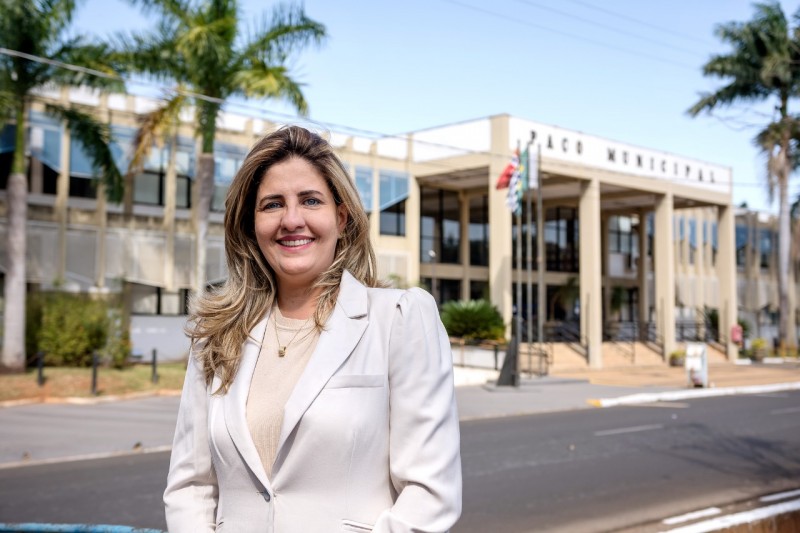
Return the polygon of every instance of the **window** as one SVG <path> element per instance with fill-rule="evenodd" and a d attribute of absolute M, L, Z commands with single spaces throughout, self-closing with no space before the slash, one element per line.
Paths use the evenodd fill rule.
<path fill-rule="evenodd" d="M 355 171 L 355 184 L 365 210 L 368 214 L 372 212 L 373 198 L 373 172 L 372 168 L 361 166 L 356 166 Z"/>
<path fill-rule="evenodd" d="M 490 300 L 489 285 L 487 281 L 477 280 L 470 280 L 470 300 L 477 300 L 481 299 Z"/>
<path fill-rule="evenodd" d="M 380 232 L 382 235 L 405 236 L 405 216 L 406 202 L 403 200 L 387 207 L 380 212 Z"/>
<path fill-rule="evenodd" d="M 460 205 L 458 193 L 436 189 L 422 189 L 421 194 L 421 229 L 420 250 L 421 262 L 432 262 L 456 264 L 460 263 Z M 432 250 L 435 255 L 430 255 Z"/>
<path fill-rule="evenodd" d="M 765 270 L 769 268 L 773 251 L 773 232 L 769 229 L 763 227 L 760 231 L 760 244 L 759 248 L 760 260 L 760 267 Z"/>
<path fill-rule="evenodd" d="M 75 136 L 70 137 L 69 196 L 72 197 L 95 198 L 98 172 L 94 167 L 89 154 L 86 150 L 84 146 Z"/>
<path fill-rule="evenodd" d="M 167 142 L 162 149 L 154 145 L 143 163 L 142 171 L 134 177 L 133 203 L 162 206 L 165 202 L 166 173 L 173 143 Z M 176 193 L 176 208 L 191 208 L 191 183 L 194 172 L 194 141 L 190 138 L 178 137 L 175 144 Z M 126 172 L 129 165 L 129 159 L 136 131 L 130 127 L 112 126 L 113 141 L 109 147 L 121 172 Z"/>
<path fill-rule="evenodd" d="M 716 264 L 716 259 L 718 244 L 718 236 L 717 223 L 715 222 L 711 224 L 711 233 L 712 255 L 712 264 Z"/>
<path fill-rule="evenodd" d="M 688 219 L 688 230 L 689 252 L 688 263 L 694 265 L 697 248 L 697 224 L 696 220 L 692 218 L 693 219 Z"/>
<path fill-rule="evenodd" d="M 184 315 L 188 314 L 188 289 L 180 289 L 175 292 L 168 292 L 160 287 L 133 283 L 131 286 L 132 314 L 137 315 Z"/>
<path fill-rule="evenodd" d="M 488 266 L 489 262 L 489 232 L 488 209 L 488 196 L 484 195 L 470 198 L 469 203 L 469 227 L 468 229 L 469 237 L 470 265 L 479 266 Z"/>
<path fill-rule="evenodd" d="M 405 219 L 406 201 L 409 189 L 409 175 L 403 172 L 381 170 L 379 174 L 380 196 L 380 233 L 386 235 L 405 236 Z"/>
<path fill-rule="evenodd" d="M 548 271 L 567 272 L 578 272 L 578 232 L 577 209 L 560 207 L 547 209 L 544 231 L 545 254 Z"/>
<path fill-rule="evenodd" d="M 224 211 L 224 204 L 228 189 L 240 167 L 246 155 L 246 149 L 237 145 L 217 143 L 215 147 L 214 159 L 215 163 L 214 168 L 214 187 L 211 207 L 212 211 Z"/>
<path fill-rule="evenodd" d="M 746 267 L 746 253 L 748 233 L 748 228 L 743 225 L 736 225 L 735 233 L 736 247 L 736 263 L 737 267 Z"/>
<path fill-rule="evenodd" d="M 636 247 L 635 240 L 635 236 L 633 232 L 633 221 L 631 217 L 621 216 L 613 216 L 609 218 L 609 251 L 613 253 L 631 254 Z"/>

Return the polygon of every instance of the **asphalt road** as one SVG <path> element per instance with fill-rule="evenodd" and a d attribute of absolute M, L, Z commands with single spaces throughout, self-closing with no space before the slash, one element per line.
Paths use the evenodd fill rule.
<path fill-rule="evenodd" d="M 550 531 L 609 531 L 712 505 L 720 505 L 800 486 L 800 391 L 766 395 L 712 398 L 679 403 L 534 415 L 462 423 L 462 453 L 464 469 L 464 513 L 455 533 Z M 158 528 L 165 527 L 160 499 L 168 461 L 167 453 L 159 453 L 98 460 L 33 466 L 0 470 L 0 521 L 110 523 Z"/>

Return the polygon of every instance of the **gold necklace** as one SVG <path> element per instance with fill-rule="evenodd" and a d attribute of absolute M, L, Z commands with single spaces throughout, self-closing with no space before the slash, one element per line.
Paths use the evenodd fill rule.
<path fill-rule="evenodd" d="M 289 346 L 297 337 L 300 331 L 302 331 L 311 319 L 310 317 L 300 326 L 290 341 L 284 345 L 281 345 L 281 343 L 278 332 L 277 319 L 277 315 L 278 311 L 276 307 L 273 316 L 273 320 L 275 335 L 278 346 L 278 356 L 282 358 L 286 355 L 286 351 Z"/>

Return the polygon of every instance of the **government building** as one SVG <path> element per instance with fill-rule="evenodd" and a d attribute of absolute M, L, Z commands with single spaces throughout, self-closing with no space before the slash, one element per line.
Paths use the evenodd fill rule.
<path fill-rule="evenodd" d="M 367 138 L 316 128 L 336 148 L 354 180 L 368 214 L 380 277 L 397 286 L 423 285 L 439 302 L 483 298 L 493 302 L 509 325 L 518 310 L 524 322 L 523 337 L 546 347 L 549 364 L 598 368 L 614 364 L 662 363 L 687 340 L 707 341 L 716 357 L 734 359 L 739 348 L 732 330 L 740 318 L 748 322 L 751 334 L 770 338 L 776 334 L 776 233 L 774 219 L 732 206 L 732 174 L 728 167 L 505 115 L 497 115 L 391 137 Z M 131 316 L 131 336 L 135 351 L 146 354 L 156 347 L 165 359 L 179 359 L 187 355 L 188 341 L 183 334 L 187 296 L 194 282 L 193 173 L 198 146 L 192 126 L 193 114 L 186 112 L 175 145 L 155 146 L 142 172 L 135 177 L 127 206 L 107 203 L 97 192 L 96 180 L 83 148 L 60 123 L 44 113 L 44 104 L 52 100 L 90 110 L 111 126 L 118 165 L 125 172 L 139 117 L 159 106 L 157 100 L 127 95 L 101 95 L 81 89 L 39 94 L 29 113 L 28 291 L 65 290 L 97 294 L 120 293 Z M 207 247 L 207 283 L 218 283 L 226 274 L 221 223 L 226 189 L 254 141 L 281 124 L 225 112 L 220 116 L 216 148 L 215 188 Z M 530 166 L 541 178 L 528 191 L 518 220 L 507 207 L 507 190 L 495 185 L 518 147 L 530 146 Z M 13 151 L 14 124 L 0 133 L 0 267 L 5 268 L 5 188 Z M 791 324 L 795 324 L 796 289 L 791 291 Z M 544 327 L 539 339 L 539 316 Z"/>

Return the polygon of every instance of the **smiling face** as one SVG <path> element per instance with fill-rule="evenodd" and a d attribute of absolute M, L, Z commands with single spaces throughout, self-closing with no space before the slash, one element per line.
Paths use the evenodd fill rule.
<path fill-rule="evenodd" d="M 344 205 L 336 205 L 334 197 L 323 176 L 316 168 L 302 158 L 292 157 L 270 167 L 262 179 L 257 191 L 255 210 L 255 236 L 260 249 L 276 276 L 279 289 L 310 287 L 320 274 L 327 270 L 333 262 L 338 237 L 344 228 L 348 217 Z"/>

